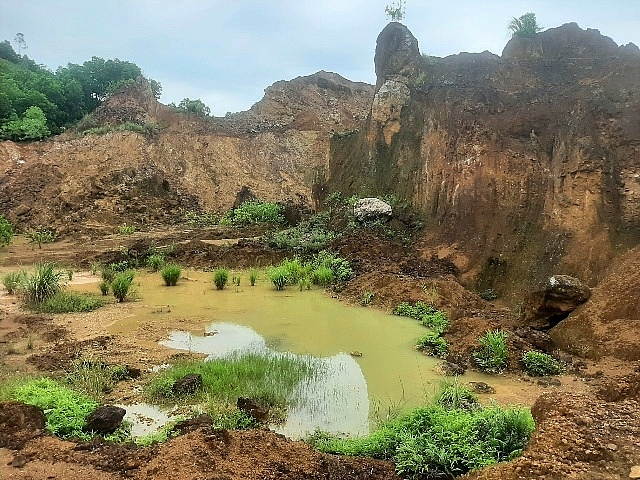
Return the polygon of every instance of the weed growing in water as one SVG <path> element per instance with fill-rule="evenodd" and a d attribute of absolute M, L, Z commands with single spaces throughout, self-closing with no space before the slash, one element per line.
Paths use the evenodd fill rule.
<path fill-rule="evenodd" d="M 161 274 L 166 286 L 175 286 L 177 283 L 181 273 L 182 269 L 179 265 L 175 264 L 168 264 L 162 269 Z"/>
<path fill-rule="evenodd" d="M 432 313 L 428 313 L 422 316 L 421 323 L 439 335 L 442 335 L 447 329 L 449 325 L 448 319 L 445 313 L 439 310 L 437 310 Z"/>
<path fill-rule="evenodd" d="M 213 276 L 214 282 L 215 286 L 216 284 L 216 289 L 220 290 L 224 289 L 224 288 L 227 283 L 229 275 L 229 270 L 225 268 L 216 268 Z"/>
<path fill-rule="evenodd" d="M 251 269 L 249 273 L 249 277 L 250 283 L 251 286 L 255 286 L 255 284 L 259 277 L 259 274 L 257 269 Z"/>
<path fill-rule="evenodd" d="M 457 380 L 451 381 L 445 381 L 441 383 L 439 390 L 435 395 L 434 402 L 439 405 L 448 410 L 454 409 L 471 411 L 480 409 L 481 405 L 478 400 L 477 396 L 468 388 L 461 384 Z"/>
<path fill-rule="evenodd" d="M 534 351 L 528 351 L 523 354 L 521 360 L 528 374 L 534 376 L 539 376 L 558 375 L 562 373 L 563 369 L 559 361 L 550 355 L 542 352 Z"/>
<path fill-rule="evenodd" d="M 233 275 L 232 278 L 232 284 L 236 286 L 237 287 L 239 287 L 241 282 L 241 276 L 239 275 Z"/>
<path fill-rule="evenodd" d="M 111 284 L 111 289 L 115 298 L 120 302 L 124 302 L 127 297 L 129 293 L 130 289 L 134 276 L 134 271 L 129 271 L 127 272 L 122 272 L 115 275 Z"/>
<path fill-rule="evenodd" d="M 424 351 L 430 355 L 442 358 L 446 356 L 448 349 L 448 345 L 445 339 L 437 332 L 429 332 L 417 341 L 415 348 Z"/>
<path fill-rule="evenodd" d="M 277 267 L 271 267 L 267 268 L 266 273 L 267 277 L 271 280 L 276 290 L 280 291 L 284 289 L 289 282 L 286 269 L 281 266 Z"/>
<path fill-rule="evenodd" d="M 482 336 L 478 340 L 482 347 L 481 349 L 473 353 L 473 357 L 478 366 L 484 371 L 488 373 L 498 373 L 504 369 L 506 365 L 506 361 L 508 352 L 506 342 L 507 333 L 498 330 L 493 331 L 488 331 Z"/>
<path fill-rule="evenodd" d="M 312 271 L 312 279 L 313 283 L 322 286 L 329 286 L 334 282 L 335 278 L 333 271 L 328 267 L 322 265 Z"/>

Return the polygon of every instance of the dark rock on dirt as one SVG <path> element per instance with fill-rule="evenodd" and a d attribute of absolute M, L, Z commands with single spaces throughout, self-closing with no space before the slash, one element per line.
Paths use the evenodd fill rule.
<path fill-rule="evenodd" d="M 0 402 L 0 447 L 4 447 L 14 449 L 21 449 L 27 441 L 39 435 L 45 427 L 46 420 L 43 412 L 40 408 L 14 401 Z"/>
<path fill-rule="evenodd" d="M 263 406 L 260 402 L 254 399 L 240 397 L 237 401 L 237 408 L 249 416 L 260 422 L 267 420 L 269 413 L 268 407 Z"/>
<path fill-rule="evenodd" d="M 94 432 L 102 434 L 111 433 L 115 431 L 121 424 L 126 411 L 124 408 L 111 405 L 105 405 L 97 408 L 87 419 L 83 430 L 87 432 Z"/>
<path fill-rule="evenodd" d="M 195 417 L 176 423 L 173 429 L 183 434 L 202 428 L 210 427 L 213 423 L 213 419 L 210 415 L 206 414 L 202 414 Z"/>
<path fill-rule="evenodd" d="M 239 190 L 236 196 L 233 206 L 234 209 L 238 207 L 243 203 L 248 202 L 257 201 L 258 197 L 253 193 L 249 187 L 243 186 L 240 191 Z"/>
<path fill-rule="evenodd" d="M 495 388 L 491 387 L 491 386 L 484 382 L 469 382 L 470 387 L 472 388 L 474 392 L 478 393 L 487 394 L 491 394 L 495 393 Z"/>
<path fill-rule="evenodd" d="M 557 387 L 561 386 L 561 383 L 559 379 L 555 378 L 542 378 L 537 380 L 537 384 L 542 387 L 544 388 L 553 387 Z"/>
<path fill-rule="evenodd" d="M 547 352 L 551 352 L 555 347 L 553 339 L 545 332 L 526 327 L 523 327 L 515 329 L 514 333 L 537 349 Z"/>
<path fill-rule="evenodd" d="M 591 290 L 577 278 L 566 275 L 555 275 L 550 277 L 544 286 L 530 293 L 525 300 L 521 319 L 524 324 L 532 328 L 540 330 L 547 330 L 556 325 L 580 305 L 587 301 L 591 294 Z"/>
<path fill-rule="evenodd" d="M 202 376 L 199 374 L 188 374 L 183 377 L 179 379 L 173 384 L 172 389 L 173 393 L 180 395 L 181 394 L 192 394 L 202 387 Z"/>
<path fill-rule="evenodd" d="M 438 365 L 438 369 L 443 375 L 450 376 L 456 376 L 464 374 L 465 368 L 458 364 L 447 361 L 444 361 Z"/>

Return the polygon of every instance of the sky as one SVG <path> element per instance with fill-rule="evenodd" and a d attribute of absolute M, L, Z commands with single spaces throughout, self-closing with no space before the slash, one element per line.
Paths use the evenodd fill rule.
<path fill-rule="evenodd" d="M 93 56 L 131 61 L 140 66 L 144 74 L 160 82 L 163 88 L 161 101 L 178 103 L 182 98 L 201 99 L 215 115 L 245 110 L 262 98 L 264 89 L 278 80 L 286 80 L 323 70 L 335 72 L 351 80 L 375 83 L 373 58 L 377 36 L 388 22 L 384 7 L 396 0 L 32 0 L 0 0 L 0 41 L 9 40 L 17 51 L 13 40 L 18 31 L 23 34 L 28 47 L 23 53 L 52 70 L 70 63 L 82 64 Z M 499 55 L 509 39 L 507 25 L 510 19 L 528 12 L 536 13 L 539 24 L 546 29 L 574 21 L 582 28 L 595 28 L 619 44 L 634 43 L 640 47 L 640 0 L 407 0 L 404 22 L 418 40 L 421 53 L 441 57 L 462 52 L 489 51 Z"/>

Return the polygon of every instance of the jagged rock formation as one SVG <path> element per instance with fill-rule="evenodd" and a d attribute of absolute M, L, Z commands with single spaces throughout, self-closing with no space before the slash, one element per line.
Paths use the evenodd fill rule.
<path fill-rule="evenodd" d="M 633 45 L 620 47 L 594 30 L 583 31 L 573 23 L 549 30 L 529 39 L 512 39 L 501 58 L 488 52 L 477 54 L 465 53 L 444 58 L 423 58 L 415 55 L 411 39 L 411 33 L 401 24 L 391 24 L 378 40 L 376 70 L 379 74 L 375 98 L 386 97 L 390 79 L 403 85 L 394 87 L 394 108 L 381 109 L 374 100 L 367 126 L 356 135 L 333 139 L 328 189 L 366 195 L 392 193 L 409 201 L 426 215 L 429 227 L 424 239 L 425 255 L 438 251 L 438 245 L 454 245 L 456 261 L 468 283 L 480 290 L 491 288 L 520 299 L 523 288 L 557 273 L 573 275 L 593 286 L 620 247 L 637 243 L 640 231 L 640 164 L 637 156 L 640 145 L 640 51 Z M 391 52 L 401 44 L 397 58 Z"/>

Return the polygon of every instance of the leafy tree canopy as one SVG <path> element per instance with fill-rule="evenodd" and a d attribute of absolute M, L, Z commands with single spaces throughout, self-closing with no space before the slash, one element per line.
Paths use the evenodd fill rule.
<path fill-rule="evenodd" d="M 542 26 L 538 25 L 535 13 L 529 12 L 519 17 L 515 17 L 508 23 L 508 28 L 512 35 L 512 37 L 518 36 L 527 37 L 533 36 L 543 30 Z"/>
<path fill-rule="evenodd" d="M 391 22 L 400 22 L 405 19 L 406 11 L 406 0 L 398 0 L 394 3 L 390 4 L 385 7 L 385 13 Z"/>
<path fill-rule="evenodd" d="M 169 104 L 170 106 L 188 113 L 203 116 L 210 116 L 210 108 L 206 105 L 199 99 L 193 99 L 185 98 L 181 100 L 177 106 L 173 103 Z"/>

